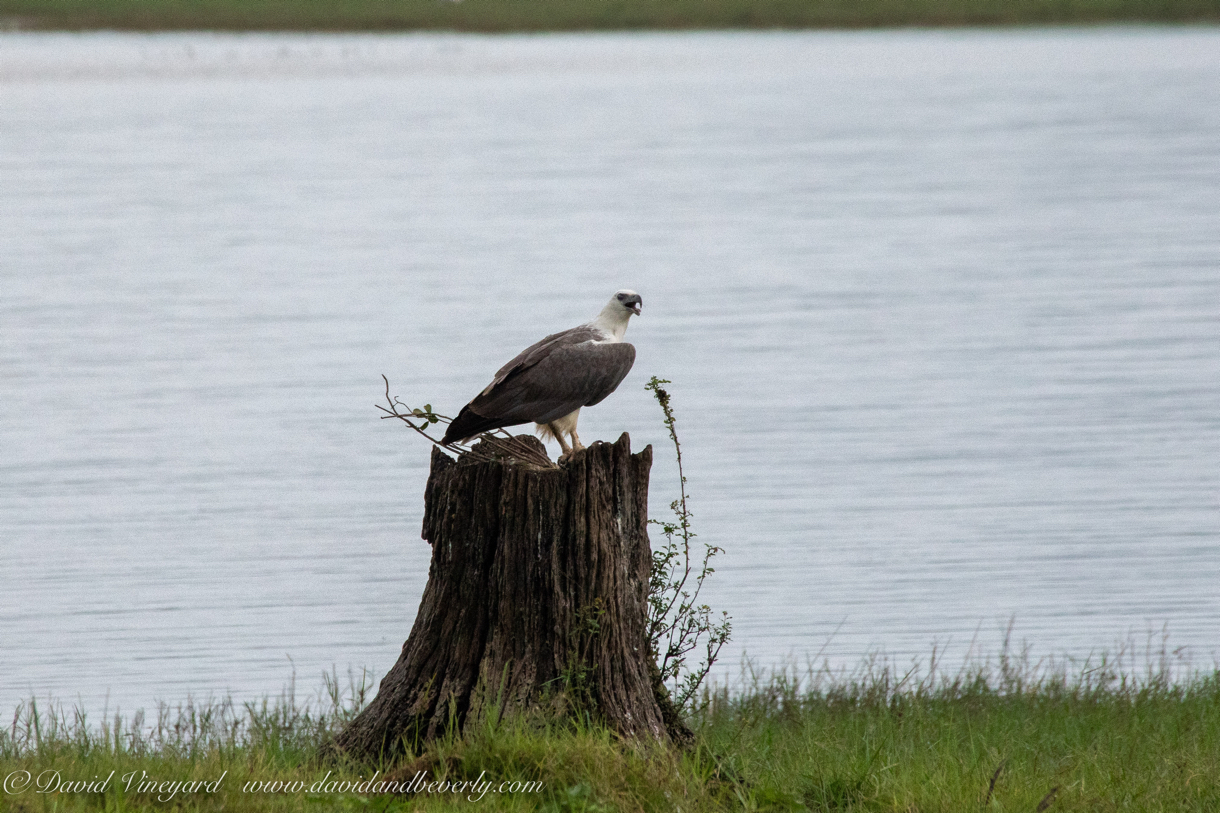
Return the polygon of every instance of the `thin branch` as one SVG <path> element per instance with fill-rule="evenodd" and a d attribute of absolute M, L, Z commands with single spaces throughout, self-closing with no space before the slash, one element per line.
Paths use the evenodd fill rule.
<path fill-rule="evenodd" d="M 524 441 L 521 436 L 515 436 L 502 429 L 480 434 L 477 442 L 472 445 L 464 443 L 444 443 L 425 431 L 432 425 L 449 425 L 454 419 L 434 412 L 430 403 L 421 408 L 413 408 L 391 395 L 388 378 L 383 374 L 387 407 L 380 404 L 374 405 L 385 414 L 382 419 L 397 418 L 438 448 L 481 462 L 499 461 L 541 469 L 554 469 L 559 468 L 546 454 L 535 446 Z"/>
<path fill-rule="evenodd" d="M 664 422 L 674 446 L 678 464 L 680 495 L 669 505 L 676 518 L 676 523 L 648 520 L 652 524 L 659 525 L 667 541 L 653 556 L 649 598 L 649 637 L 662 682 L 671 684 L 676 706 L 687 708 L 731 635 L 731 622 L 726 612 L 719 622 L 713 620 L 711 607 L 697 603 L 704 581 L 715 570 L 710 565 L 711 558 L 722 551 L 718 546 L 706 545 L 698 573 L 693 575 L 693 586 L 689 592 L 685 589 L 692 579 L 691 542 L 696 535 L 692 530 L 681 451 L 669 394 L 662 386 L 670 381 L 653 377 L 645 387 L 654 394 L 665 415 Z M 687 668 L 687 655 L 699 647 L 701 640 L 704 644 L 704 658 L 695 668 Z"/>

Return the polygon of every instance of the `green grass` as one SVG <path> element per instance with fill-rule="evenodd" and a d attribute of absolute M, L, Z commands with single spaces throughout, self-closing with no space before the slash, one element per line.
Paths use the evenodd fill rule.
<path fill-rule="evenodd" d="M 973 666 L 949 677 L 934 667 L 927 676 L 873 660 L 852 674 L 781 674 L 711 694 L 693 720 L 697 744 L 687 752 L 620 741 L 608 731 L 588 722 L 516 719 L 435 743 L 424 753 L 393 765 L 327 765 L 316 760 L 317 747 L 366 699 L 359 686 L 315 701 L 301 703 L 290 695 L 254 706 L 220 703 L 160 709 L 155 720 L 89 720 L 71 712 L 23 705 L 0 737 L 0 777 L 58 771 L 63 781 L 99 780 L 116 772 L 105 793 L 0 794 L 0 808 L 16 811 L 71 810 L 471 810 L 466 794 L 426 793 L 407 796 L 307 791 L 330 773 L 328 782 L 411 777 L 425 770 L 430 781 L 486 781 L 491 788 L 476 804 L 487 810 L 621 811 L 703 810 L 932 811 L 1220 811 L 1220 671 L 1170 681 L 1166 668 L 1147 669 L 1137 676 L 1103 660 L 1070 673 L 1002 658 L 994 665 Z M 222 781 L 215 793 L 179 794 L 167 801 L 122 787 L 124 773 L 167 781 Z M 249 782 L 301 782 L 304 789 L 274 792 L 244 791 Z M 535 791 L 494 792 L 505 781 L 541 783 Z"/>
<path fill-rule="evenodd" d="M 952 26 L 1132 22 L 1220 22 L 1220 0 L 465 0 L 451 3 L 444 0 L 0 0 L 0 19 L 10 27 L 51 29 L 210 30 L 447 30 L 485 32 L 722 28 L 859 28 L 885 26 Z"/>

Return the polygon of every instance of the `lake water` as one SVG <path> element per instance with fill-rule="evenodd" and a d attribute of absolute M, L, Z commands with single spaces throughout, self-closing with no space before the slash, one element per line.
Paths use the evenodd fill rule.
<path fill-rule="evenodd" d="M 582 415 L 581 437 L 658 444 L 651 496 L 658 517 L 677 489 L 658 409 L 642 387 L 652 374 L 671 379 L 699 538 L 725 548 L 705 596 L 735 619 L 727 667 L 748 655 L 763 668 L 817 656 L 844 667 L 877 650 L 903 662 L 945 645 L 954 656 L 995 654 L 1009 619 L 1035 655 L 1083 657 L 1168 627 L 1170 645 L 1209 668 L 1220 647 L 1220 28 L 568 35 L 560 37 L 0 34 L 0 710 L 32 695 L 128 709 L 188 696 L 276 694 L 291 678 L 312 689 L 325 669 L 387 671 L 412 625 L 431 553 L 419 536 L 428 447 L 405 429 L 377 419 L 385 373 L 397 395 L 453 415 L 507 358 L 542 335 L 589 319 L 616 288 L 638 289 L 645 307 L 628 331 L 639 358 L 618 393 Z"/>

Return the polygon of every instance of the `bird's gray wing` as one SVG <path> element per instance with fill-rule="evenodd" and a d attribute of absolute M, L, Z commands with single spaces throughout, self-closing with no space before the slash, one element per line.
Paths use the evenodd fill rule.
<path fill-rule="evenodd" d="M 549 335 L 524 350 L 498 370 L 490 384 L 480 393 L 480 397 L 489 394 L 511 376 L 525 371 L 547 357 L 551 352 L 560 347 L 605 339 L 602 332 L 588 325 L 580 326 Z"/>
<path fill-rule="evenodd" d="M 505 367 L 489 387 L 468 405 L 472 411 L 505 426 L 528 422 L 547 423 L 585 406 L 597 404 L 612 392 L 629 372 L 634 362 L 636 348 L 624 342 L 560 341 L 547 346 L 546 338 Z"/>
<path fill-rule="evenodd" d="M 634 360 L 634 347 L 607 341 L 603 332 L 587 324 L 545 337 L 523 351 L 499 370 L 490 384 L 459 412 L 448 428 L 442 442 L 448 443 L 469 438 L 491 429 L 535 421 L 549 422 L 584 405 L 583 398 L 591 392 L 594 404 L 610 393 L 626 374 Z M 600 372 L 582 369 L 582 359 L 600 366 Z M 629 349 L 599 352 L 596 348 L 620 345 Z M 588 353 L 567 353 L 578 347 L 590 349 Z"/>

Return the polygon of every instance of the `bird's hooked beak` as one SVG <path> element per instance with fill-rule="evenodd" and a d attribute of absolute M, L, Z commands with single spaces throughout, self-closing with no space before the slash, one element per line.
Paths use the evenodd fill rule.
<path fill-rule="evenodd" d="M 641 302 L 637 301 L 631 305 L 631 311 L 637 316 L 641 314 Z"/>

